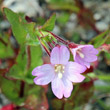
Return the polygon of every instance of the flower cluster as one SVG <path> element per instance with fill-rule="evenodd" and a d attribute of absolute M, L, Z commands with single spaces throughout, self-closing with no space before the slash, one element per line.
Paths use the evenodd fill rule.
<path fill-rule="evenodd" d="M 97 56 L 98 52 L 92 45 L 78 45 L 73 48 L 70 47 L 69 50 L 66 46 L 62 45 L 60 46 L 55 46 L 52 50 L 50 56 L 50 64 L 45 64 L 41 66 L 36 67 L 32 72 L 33 77 L 34 76 L 38 76 L 34 79 L 35 84 L 40 85 L 45 85 L 50 83 L 51 81 L 52 92 L 53 90 L 54 95 L 60 99 L 64 96 L 64 97 L 68 98 L 70 96 L 73 89 L 73 82 L 76 83 L 82 82 L 85 78 L 81 73 L 83 73 L 86 69 L 90 67 L 90 63 L 95 61 L 97 60 Z M 70 57 L 70 51 L 71 51 L 74 57 L 73 57 L 75 62 L 71 61 L 69 61 Z"/>

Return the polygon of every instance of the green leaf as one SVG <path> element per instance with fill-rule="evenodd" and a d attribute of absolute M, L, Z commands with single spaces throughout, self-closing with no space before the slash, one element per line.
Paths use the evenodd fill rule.
<path fill-rule="evenodd" d="M 54 13 L 45 23 L 42 27 L 41 30 L 43 30 L 52 31 L 54 27 L 56 18 L 56 14 Z"/>
<path fill-rule="evenodd" d="M 42 60 L 42 51 L 40 46 L 32 46 L 30 47 L 31 51 L 31 63 L 30 68 L 26 73 L 25 79 L 24 79 L 27 83 L 32 84 L 33 84 L 33 81 L 32 70 L 36 67 L 42 64 L 43 63 Z"/>
<path fill-rule="evenodd" d="M 100 34 L 94 38 L 89 42 L 89 44 L 93 44 L 95 48 L 97 48 L 103 44 L 108 40 L 108 37 L 110 40 L 110 33 L 109 35 L 110 30 L 106 30 L 106 31 Z"/>
<path fill-rule="evenodd" d="M 24 44 L 25 43 L 33 45 L 34 43 L 34 45 L 38 45 L 38 43 L 39 45 L 38 40 L 35 34 L 35 28 L 34 30 L 35 26 L 35 23 L 31 22 L 32 23 L 27 23 L 26 19 L 25 21 L 25 16 L 22 14 L 18 14 L 7 8 L 4 8 L 4 12 L 6 16 L 12 27 L 12 30 L 15 37 L 19 44 Z"/>

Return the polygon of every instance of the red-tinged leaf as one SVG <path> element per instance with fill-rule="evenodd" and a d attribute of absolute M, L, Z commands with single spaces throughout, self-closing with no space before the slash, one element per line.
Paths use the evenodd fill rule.
<path fill-rule="evenodd" d="M 92 96 L 93 94 L 94 89 L 93 82 L 94 82 L 92 79 L 91 81 L 82 83 L 80 84 L 75 92 L 76 93 L 73 93 L 72 99 L 75 99 L 74 104 L 75 102 L 75 107 L 82 105 L 88 102 Z"/>

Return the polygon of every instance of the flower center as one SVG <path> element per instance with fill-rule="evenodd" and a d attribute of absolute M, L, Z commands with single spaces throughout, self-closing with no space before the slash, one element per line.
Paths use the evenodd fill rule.
<path fill-rule="evenodd" d="M 84 55 L 81 51 L 81 49 L 78 49 L 77 52 L 81 58 L 84 58 Z"/>
<path fill-rule="evenodd" d="M 64 65 L 60 64 L 57 64 L 53 67 L 55 68 L 55 72 L 58 73 L 58 77 L 61 79 L 63 75 L 64 71 L 64 67 L 65 69 Z"/>

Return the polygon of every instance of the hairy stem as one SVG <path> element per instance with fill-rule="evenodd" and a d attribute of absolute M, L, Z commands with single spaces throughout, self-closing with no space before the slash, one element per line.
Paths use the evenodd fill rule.
<path fill-rule="evenodd" d="M 67 41 L 60 37 L 51 32 L 48 31 L 52 36 L 62 43 L 66 45 L 70 42 L 68 41 Z"/>
<path fill-rule="evenodd" d="M 42 43 L 39 36 L 38 35 L 38 39 L 40 43 L 48 55 L 50 56 L 50 52 L 46 46 Z"/>

